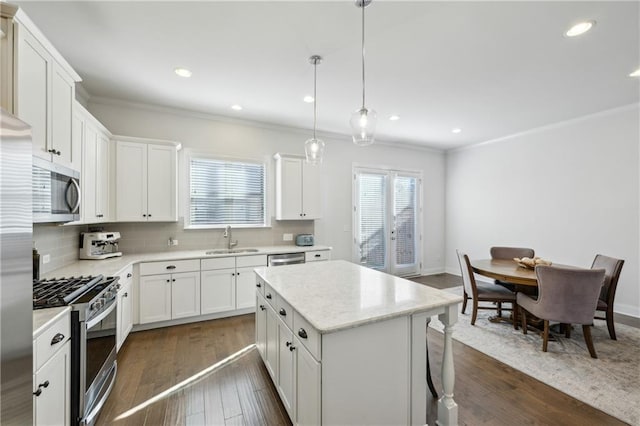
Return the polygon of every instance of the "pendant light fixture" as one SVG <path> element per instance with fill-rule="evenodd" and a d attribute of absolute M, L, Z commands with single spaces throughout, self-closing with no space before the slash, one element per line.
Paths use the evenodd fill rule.
<path fill-rule="evenodd" d="M 305 142 L 305 147 L 306 161 L 311 164 L 318 165 L 322 163 L 325 144 L 322 140 L 316 138 L 317 103 L 317 95 L 316 91 L 317 85 L 317 65 L 321 63 L 322 59 L 319 55 L 314 55 L 309 58 L 309 62 L 314 66 L 314 85 L 313 102 L 314 112 L 313 133 L 313 137 Z"/>
<path fill-rule="evenodd" d="M 375 111 L 371 109 L 367 109 L 365 105 L 365 8 L 370 4 L 372 0 L 355 0 L 356 6 L 362 8 L 362 107 L 353 113 L 351 117 L 350 123 L 352 131 L 352 136 L 354 144 L 361 146 L 366 146 L 371 145 L 374 141 L 374 136 L 377 120 Z"/>

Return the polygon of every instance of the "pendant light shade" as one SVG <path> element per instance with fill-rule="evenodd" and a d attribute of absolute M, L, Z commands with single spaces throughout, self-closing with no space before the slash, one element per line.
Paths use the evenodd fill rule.
<path fill-rule="evenodd" d="M 305 142 L 305 154 L 307 163 L 318 165 L 322 163 L 324 152 L 325 143 L 316 137 L 317 100 L 317 65 L 321 63 L 322 59 L 319 55 L 314 55 L 309 58 L 309 62 L 314 66 L 314 102 L 313 100 L 314 108 L 314 113 L 313 136 Z"/>
<path fill-rule="evenodd" d="M 373 144 L 374 140 L 377 121 L 377 115 L 374 110 L 366 108 L 365 103 L 365 9 L 371 2 L 371 0 L 355 0 L 356 6 L 362 8 L 362 47 L 361 51 L 362 55 L 362 107 L 357 110 L 352 114 L 350 122 L 352 133 L 353 143 L 359 146 L 365 146 Z"/>

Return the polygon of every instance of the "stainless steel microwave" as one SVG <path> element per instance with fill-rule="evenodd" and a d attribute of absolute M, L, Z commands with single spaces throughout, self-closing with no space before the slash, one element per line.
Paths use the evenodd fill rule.
<path fill-rule="evenodd" d="M 80 186 L 80 172 L 42 159 L 34 156 L 32 166 L 32 206 L 34 223 L 55 223 L 75 221 L 80 219 L 80 203 L 81 199 Z"/>

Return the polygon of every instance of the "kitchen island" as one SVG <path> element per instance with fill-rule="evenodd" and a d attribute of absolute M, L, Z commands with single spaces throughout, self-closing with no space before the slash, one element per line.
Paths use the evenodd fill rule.
<path fill-rule="evenodd" d="M 426 378 L 426 327 L 432 316 L 437 315 L 445 328 L 442 378 L 444 393 L 438 402 L 438 425 L 457 425 L 457 406 L 453 399 L 454 373 L 452 347 L 452 327 L 457 319 L 457 305 L 462 301 L 461 297 L 344 261 L 326 262 L 256 269 L 256 345 L 293 424 L 358 425 L 424 425 L 426 421 L 427 383 Z"/>

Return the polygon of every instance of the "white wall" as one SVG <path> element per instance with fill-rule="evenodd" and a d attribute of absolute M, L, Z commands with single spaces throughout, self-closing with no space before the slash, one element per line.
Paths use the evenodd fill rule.
<path fill-rule="evenodd" d="M 457 248 L 466 251 L 471 258 L 488 258 L 490 245 L 499 245 L 533 247 L 538 255 L 557 263 L 589 267 L 596 253 L 625 259 L 614 308 L 618 312 L 640 317 L 639 252 L 639 108 L 635 105 L 543 128 L 490 143 L 447 153 L 446 163 L 446 264 L 448 272 L 460 274 L 455 252 Z"/>
<path fill-rule="evenodd" d="M 395 168 L 423 171 L 424 186 L 423 272 L 438 272 L 444 270 L 443 248 L 444 244 L 444 153 L 436 151 L 376 144 L 365 148 L 357 147 L 351 143 L 350 137 L 320 135 L 326 143 L 323 171 L 323 218 L 315 222 L 316 242 L 334 247 L 333 258 L 351 260 L 352 236 L 352 194 L 351 175 L 353 162 L 362 165 L 382 165 Z M 304 142 L 311 135 L 309 131 L 216 118 L 200 114 L 193 114 L 162 108 L 133 105 L 110 101 L 90 100 L 88 108 L 113 134 L 181 141 L 185 149 L 204 150 L 232 157 L 270 158 L 277 152 L 304 154 Z M 179 201 L 184 205 L 182 194 Z"/>

